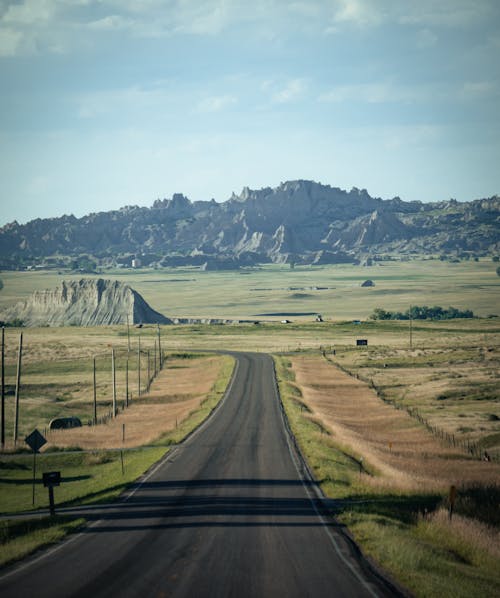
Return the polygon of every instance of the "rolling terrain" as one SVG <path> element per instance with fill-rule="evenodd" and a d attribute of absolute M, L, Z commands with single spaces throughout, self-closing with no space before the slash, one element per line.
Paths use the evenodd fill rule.
<path fill-rule="evenodd" d="M 367 191 L 354 188 L 350 192 L 311 181 L 298 180 L 282 183 L 279 187 L 256 190 L 245 189 L 225 202 L 191 201 L 179 192 L 170 199 L 156 200 L 151 207 L 127 206 L 117 211 L 93 213 L 80 218 L 70 215 L 57 218 L 37 219 L 24 224 L 13 222 L 0 228 L 0 267 L 6 270 L 44 265 L 54 268 L 69 267 L 91 271 L 97 266 L 115 265 L 130 266 L 133 260 L 135 265 L 196 266 L 205 269 L 233 269 L 265 263 L 312 264 L 353 263 L 396 255 L 420 255 L 473 256 L 496 255 L 499 249 L 500 200 L 498 196 L 462 203 L 452 200 L 432 203 L 406 202 L 397 197 L 389 200 L 371 197 Z"/>
<path fill-rule="evenodd" d="M 71 541 L 0 576 L 0 591 L 3 597 L 36 594 L 40 596 L 134 596 L 209 597 L 237 595 L 243 597 L 286 595 L 290 597 L 316 596 L 397 596 L 399 592 L 374 571 L 345 538 L 321 516 L 323 508 L 315 491 L 315 485 L 306 472 L 285 428 L 277 393 L 272 360 L 267 355 L 237 354 L 238 366 L 226 399 L 208 422 L 126 493 L 118 503 L 86 510 L 85 515 L 91 523 Z M 66 513 L 78 514 L 82 510 L 69 508 Z"/>

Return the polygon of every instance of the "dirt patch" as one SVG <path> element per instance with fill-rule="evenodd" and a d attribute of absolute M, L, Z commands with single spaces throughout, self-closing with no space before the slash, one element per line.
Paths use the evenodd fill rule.
<path fill-rule="evenodd" d="M 325 427 L 331 431 L 335 440 L 363 458 L 379 475 L 373 477 L 367 476 L 369 482 L 376 486 L 385 486 L 403 490 L 436 488 L 443 489 L 452 484 L 458 485 L 474 482 L 500 482 L 500 465 L 471 459 L 458 449 L 446 447 L 406 413 L 383 402 L 367 384 L 346 374 L 320 357 L 295 357 L 291 360 L 297 383 L 302 390 L 304 401 L 312 411 L 312 416 L 320 419 Z"/>

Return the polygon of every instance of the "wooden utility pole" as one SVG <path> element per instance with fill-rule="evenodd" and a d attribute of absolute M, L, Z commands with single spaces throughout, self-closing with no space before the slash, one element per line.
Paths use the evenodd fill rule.
<path fill-rule="evenodd" d="M 129 404 L 129 358 L 127 357 L 126 361 L 125 382 L 125 404 L 127 408 Z"/>
<path fill-rule="evenodd" d="M 163 366 L 163 362 L 161 346 L 161 335 L 160 326 L 158 323 L 157 327 L 158 339 L 159 362 L 159 369 L 161 370 Z"/>
<path fill-rule="evenodd" d="M 154 343 L 154 376 L 156 377 L 158 373 L 157 362 L 157 342 L 155 338 Z"/>
<path fill-rule="evenodd" d="M 0 422 L 1 428 L 0 438 L 2 450 L 5 446 L 5 327 L 2 327 L 1 354 L 1 424 Z"/>
<path fill-rule="evenodd" d="M 20 336 L 19 345 L 18 359 L 17 370 L 16 387 L 15 394 L 15 409 L 14 430 L 14 434 L 13 438 L 14 442 L 14 446 L 16 446 L 18 434 L 19 412 L 20 387 L 21 379 L 22 355 L 23 335 L 21 332 Z"/>
<path fill-rule="evenodd" d="M 128 352 L 130 352 L 130 333 L 129 320 L 129 316 L 127 313 L 127 332 L 128 348 Z"/>
<path fill-rule="evenodd" d="M 112 386 L 113 408 L 113 418 L 115 418 L 117 414 L 116 397 L 116 381 L 115 360 L 115 353 L 113 348 L 112 351 Z"/>
<path fill-rule="evenodd" d="M 412 349 L 412 307 L 410 304 L 409 317 L 409 339 L 410 349 Z"/>
<path fill-rule="evenodd" d="M 140 335 L 139 333 L 138 346 L 138 397 L 142 396 L 141 395 L 141 350 Z"/>
<path fill-rule="evenodd" d="M 150 356 L 150 352 L 148 349 L 147 354 L 147 364 L 148 380 L 147 387 L 148 393 L 150 388 L 151 382 L 151 371 Z"/>
<path fill-rule="evenodd" d="M 94 425 L 97 425 L 97 403 L 96 382 L 96 360 L 94 356 L 93 361 L 93 421 Z"/>

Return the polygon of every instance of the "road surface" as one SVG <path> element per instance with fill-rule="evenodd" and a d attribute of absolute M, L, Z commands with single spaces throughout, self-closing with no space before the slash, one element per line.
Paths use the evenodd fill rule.
<path fill-rule="evenodd" d="M 294 598 L 393 596 L 397 594 L 370 570 L 351 545 L 321 513 L 321 503 L 286 430 L 276 389 L 272 360 L 268 355 L 240 353 L 230 389 L 218 410 L 188 441 L 178 447 L 118 502 L 106 507 L 98 506 L 85 510 L 90 524 L 78 535 L 0 575 L 0 594 L 1 598 L 84 597 L 253 598 L 281 597 Z"/>

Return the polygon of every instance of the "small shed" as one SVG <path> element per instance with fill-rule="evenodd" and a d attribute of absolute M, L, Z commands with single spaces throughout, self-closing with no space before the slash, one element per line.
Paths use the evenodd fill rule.
<path fill-rule="evenodd" d="M 53 430 L 56 429 L 68 429 L 76 427 L 81 427 L 82 425 L 81 420 L 77 417 L 72 416 L 70 417 L 63 417 L 52 419 L 49 424 L 49 429 Z"/>

